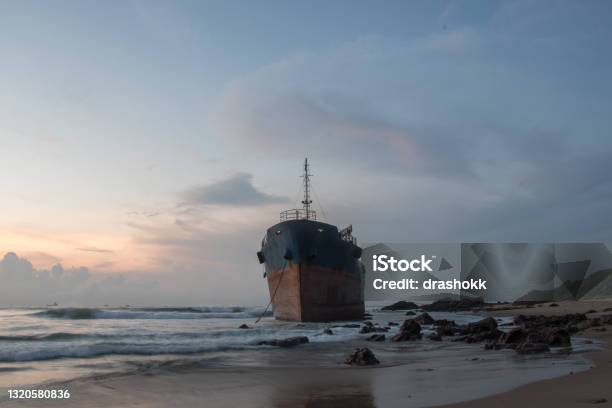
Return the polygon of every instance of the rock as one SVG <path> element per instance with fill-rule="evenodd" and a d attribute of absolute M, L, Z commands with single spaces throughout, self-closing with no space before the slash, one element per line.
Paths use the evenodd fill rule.
<path fill-rule="evenodd" d="M 528 346 L 525 344 L 543 344 L 547 346 L 563 347 L 567 347 L 571 346 L 571 339 L 569 331 L 560 327 L 533 327 L 529 329 L 522 328 L 515 328 L 501 335 L 497 340 L 485 346 L 486 349 L 496 349 L 511 348 L 515 349 L 520 353 L 527 354 L 533 352 L 532 348 L 536 346 Z"/>
<path fill-rule="evenodd" d="M 300 344 L 309 343 L 308 337 L 304 336 L 298 336 L 296 337 L 292 337 L 284 339 L 280 339 L 266 340 L 258 342 L 257 345 L 265 345 L 283 347 L 292 347 Z"/>
<path fill-rule="evenodd" d="M 440 336 L 452 336 L 456 334 L 456 327 L 454 326 L 437 326 L 436 329 L 436 334 Z"/>
<path fill-rule="evenodd" d="M 548 306 L 551 307 L 558 307 L 560 306 L 556 303 L 552 303 Z"/>
<path fill-rule="evenodd" d="M 357 328 L 361 327 L 360 324 L 346 324 L 342 325 L 338 325 L 332 327 L 350 328 Z"/>
<path fill-rule="evenodd" d="M 593 399 L 588 399 L 583 401 L 583 402 L 593 404 L 599 404 L 606 403 L 608 400 L 605 398 L 591 398 Z"/>
<path fill-rule="evenodd" d="M 434 325 L 439 326 L 457 326 L 454 320 L 441 319 L 434 321 Z"/>
<path fill-rule="evenodd" d="M 494 329 L 493 330 L 472 334 L 464 336 L 463 340 L 468 343 L 475 343 L 482 342 L 486 340 L 492 341 L 496 342 L 503 333 L 500 330 Z"/>
<path fill-rule="evenodd" d="M 543 303 L 545 303 L 548 301 L 540 300 L 520 300 L 520 299 L 512 302 L 513 307 L 514 306 L 527 307 L 535 307 L 533 306 L 539 304 Z"/>
<path fill-rule="evenodd" d="M 489 342 L 485 343 L 484 348 L 486 350 L 498 350 L 506 348 L 515 348 L 515 345 L 511 345 L 505 346 L 493 341 L 494 342 Z"/>
<path fill-rule="evenodd" d="M 436 333 L 433 333 L 429 335 L 428 338 L 429 339 L 433 341 L 442 341 L 442 336 L 440 334 Z"/>
<path fill-rule="evenodd" d="M 546 328 L 542 330 L 542 335 L 545 343 L 549 346 L 553 346 L 562 347 L 571 346 L 571 340 L 570 333 L 566 330 L 562 328 Z"/>
<path fill-rule="evenodd" d="M 413 311 L 409 311 L 404 314 L 407 316 L 414 316 L 417 314 Z"/>
<path fill-rule="evenodd" d="M 597 313 L 597 310 L 591 309 L 587 311 L 584 313 L 587 314 Z"/>
<path fill-rule="evenodd" d="M 458 327 L 457 331 L 463 336 L 456 339 L 458 341 L 464 341 L 468 343 L 473 343 L 485 341 L 485 340 L 496 341 L 502 336 L 503 332 L 497 329 L 497 322 L 493 317 L 488 317 L 477 322 L 471 323 L 462 327 Z"/>
<path fill-rule="evenodd" d="M 497 322 L 493 317 L 488 317 L 480 321 L 468 324 L 463 331 L 468 334 L 485 332 L 495 330 L 497 327 Z"/>
<path fill-rule="evenodd" d="M 420 339 L 422 337 L 421 332 L 421 326 L 414 319 L 410 319 L 405 321 L 400 327 L 399 332 L 394 336 L 390 339 L 395 342 L 404 341 L 408 341 Z"/>
<path fill-rule="evenodd" d="M 431 325 L 435 323 L 435 319 L 432 318 L 427 312 L 423 312 L 423 313 L 416 317 L 414 320 L 418 322 L 419 324 L 424 325 Z"/>
<path fill-rule="evenodd" d="M 608 315 L 603 315 L 599 316 L 599 320 L 601 324 L 609 325 L 612 324 L 612 315 L 610 314 L 606 314 Z"/>
<path fill-rule="evenodd" d="M 547 352 L 550 350 L 547 344 L 543 343 L 534 343 L 526 342 L 519 345 L 516 349 L 517 353 L 522 354 L 534 354 L 538 353 Z"/>
<path fill-rule="evenodd" d="M 438 320 L 434 323 L 436 329 L 436 333 L 441 336 L 451 336 L 456 334 L 458 330 L 458 327 L 455 322 L 451 320 L 442 319 Z"/>
<path fill-rule="evenodd" d="M 243 324 L 238 327 L 240 329 L 250 329 L 250 328 L 247 324 Z"/>
<path fill-rule="evenodd" d="M 329 328 L 325 328 L 327 329 L 324 329 L 323 333 L 327 335 L 332 335 L 334 334 L 332 330 Z"/>
<path fill-rule="evenodd" d="M 388 325 L 391 326 L 398 326 L 399 324 L 395 322 L 388 322 Z"/>
<path fill-rule="evenodd" d="M 402 301 L 398 301 L 398 302 L 391 304 L 380 309 L 383 311 L 388 311 L 407 310 L 417 309 L 420 307 L 419 306 L 412 302 Z"/>
<path fill-rule="evenodd" d="M 377 359 L 372 351 L 368 348 L 359 348 L 345 359 L 345 364 L 362 366 L 369 365 L 376 365 L 380 363 L 378 359 Z"/>
<path fill-rule="evenodd" d="M 574 332 L 578 330 L 574 326 L 583 321 L 587 320 L 587 318 L 584 314 L 580 314 L 569 314 L 557 316 L 529 315 L 531 316 L 519 315 L 514 318 L 515 324 L 528 329 L 548 326 L 553 327 L 563 327 Z"/>
<path fill-rule="evenodd" d="M 511 345 L 515 346 L 521 343 L 527 338 L 528 334 L 526 331 L 521 328 L 516 328 L 502 334 L 499 339 L 497 343 L 501 345 L 507 346 Z"/>
<path fill-rule="evenodd" d="M 375 333 L 386 332 L 390 329 L 387 327 L 384 328 L 376 327 L 371 323 L 372 322 L 366 321 L 363 326 L 360 330 L 359 333 L 363 334 L 370 333 Z"/>
<path fill-rule="evenodd" d="M 385 341 L 386 336 L 383 334 L 374 334 L 372 335 L 366 339 L 368 341 L 381 342 Z"/>
<path fill-rule="evenodd" d="M 469 310 L 475 308 L 481 307 L 485 305 L 482 299 L 476 298 L 475 299 L 467 298 L 456 300 L 449 298 L 445 298 L 432 303 L 431 304 L 422 306 L 422 309 L 426 311 L 460 311 Z"/>
<path fill-rule="evenodd" d="M 597 317 L 590 319 L 591 323 L 591 327 L 598 327 L 602 325 L 601 319 Z"/>

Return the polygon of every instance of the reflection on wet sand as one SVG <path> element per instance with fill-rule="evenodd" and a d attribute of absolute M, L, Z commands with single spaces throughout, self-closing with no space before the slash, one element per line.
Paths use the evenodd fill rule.
<path fill-rule="evenodd" d="M 336 408 L 340 407 L 361 408 L 372 408 L 376 407 L 371 385 L 369 370 L 364 370 L 363 375 L 356 378 L 352 375 L 344 380 L 335 380 L 332 388 L 324 379 L 318 378 L 309 379 L 305 378 L 301 378 L 302 383 L 292 384 L 289 386 L 282 386 L 275 388 L 271 397 L 271 405 L 275 408 Z"/>

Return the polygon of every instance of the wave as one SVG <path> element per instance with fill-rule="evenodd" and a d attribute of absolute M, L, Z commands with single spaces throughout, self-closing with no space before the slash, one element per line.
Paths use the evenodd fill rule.
<path fill-rule="evenodd" d="M 84 308 L 58 308 L 56 309 L 48 309 L 43 311 L 37 312 L 30 314 L 33 316 L 37 316 L 55 318 L 84 319 L 92 319 L 96 318 L 96 314 L 101 310 L 96 309 Z"/>
<path fill-rule="evenodd" d="M 0 336 L 0 341 L 67 341 L 90 336 L 86 334 L 74 333 L 62 332 L 58 332 L 54 333 L 42 335 L 28 335 L 6 336 Z"/>
<path fill-rule="evenodd" d="M 241 350 L 255 347 L 248 345 L 218 345 L 210 344 L 206 345 L 196 344 L 177 344 L 173 345 L 163 344 L 144 344 L 132 343 L 111 342 L 107 343 L 99 343 L 91 345 L 84 345 L 69 347 L 60 347 L 34 350 L 10 351 L 6 351 L 0 350 L 0 362 L 21 362 L 51 360 L 65 358 L 90 358 L 111 355 L 135 355 L 148 356 L 170 354 L 193 354 L 212 351 L 220 351 Z"/>
<path fill-rule="evenodd" d="M 78 308 L 54 308 L 32 313 L 31 316 L 47 318 L 66 319 L 195 319 L 218 318 L 249 318 L 258 317 L 262 314 L 263 310 L 259 308 L 231 307 L 202 307 L 200 308 L 140 308 L 126 309 L 128 308 L 114 309 Z M 263 316 L 271 316 L 273 312 L 267 311 Z"/>
<path fill-rule="evenodd" d="M 333 335 L 323 333 L 321 327 L 315 326 L 310 328 L 300 327 L 285 328 L 264 326 L 245 330 L 237 328 L 228 328 L 199 331 L 183 331 L 155 332 L 148 329 L 106 333 L 76 333 L 58 332 L 34 335 L 0 335 L 0 363 L 48 360 L 67 358 L 91 358 L 115 355 L 137 355 L 148 356 L 170 354 L 190 354 L 208 352 L 234 351 L 266 347 L 257 345 L 260 341 L 295 336 L 308 336 L 311 343 L 332 342 L 343 342 L 363 337 L 358 333 L 358 329 L 336 328 Z"/>

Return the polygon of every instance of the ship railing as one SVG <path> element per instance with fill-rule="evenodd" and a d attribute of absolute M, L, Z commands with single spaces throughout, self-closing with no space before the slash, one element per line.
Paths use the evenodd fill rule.
<path fill-rule="evenodd" d="M 345 241 L 349 242 L 355 245 L 357 245 L 357 241 L 355 237 L 352 234 L 352 225 L 349 225 L 349 226 L 339 231 L 340 238 Z"/>
<path fill-rule="evenodd" d="M 296 220 L 305 219 L 316 220 L 316 211 L 312 210 L 298 209 L 291 209 L 280 212 L 280 221 Z"/>

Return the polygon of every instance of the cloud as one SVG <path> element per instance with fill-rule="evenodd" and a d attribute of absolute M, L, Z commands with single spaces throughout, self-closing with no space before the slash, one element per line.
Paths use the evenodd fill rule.
<path fill-rule="evenodd" d="M 156 305 L 186 305 L 201 304 L 206 302 L 219 303 L 223 298 L 222 294 L 215 297 L 215 293 L 219 294 L 219 286 L 213 287 L 202 278 L 202 273 L 177 269 L 173 269 L 162 272 L 120 274 L 116 273 L 111 274 L 92 271 L 85 267 L 66 268 L 60 264 L 53 265 L 50 269 L 38 269 L 33 267 L 29 260 L 9 251 L 0 260 L 0 307 L 23 306 L 42 306 L 56 302 L 62 305 L 100 306 L 107 304 L 115 306 L 128 304 L 145 306 Z M 226 278 L 228 290 L 232 280 L 230 276 Z"/>
<path fill-rule="evenodd" d="M 268 194 L 257 189 L 252 183 L 253 175 L 246 173 L 238 173 L 226 179 L 208 185 L 196 187 L 184 192 L 180 195 L 184 204 L 197 205 L 219 205 L 242 206 L 255 206 L 275 203 L 288 202 L 287 198 Z"/>
<path fill-rule="evenodd" d="M 350 182 L 329 187 L 351 205 L 340 202 L 327 203 L 327 212 L 346 222 L 356 223 L 369 239 L 421 240 L 582 240 L 603 239 L 612 229 L 603 209 L 612 204 L 611 186 L 605 175 L 612 173 L 612 146 L 609 140 L 609 118 L 600 107 L 609 105 L 609 95 L 602 99 L 600 89 L 611 90 L 603 66 L 610 68 L 610 60 L 601 61 L 610 30 L 566 30 L 573 9 L 585 25 L 590 18 L 600 28 L 601 17 L 570 1 L 558 12 L 544 5 L 500 7 L 477 26 L 465 26 L 466 19 L 449 12 L 441 18 L 453 28 L 415 38 L 367 37 L 279 60 L 237 79 L 228 87 L 210 117 L 211 131 L 234 143 L 235 149 L 298 161 L 308 155 L 323 167 L 351 171 L 363 189 Z M 578 75 L 588 60 L 594 67 L 588 80 Z"/>
<path fill-rule="evenodd" d="M 378 172 L 402 173 L 413 176 L 474 177 L 471 162 L 465 159 L 487 143 L 504 138 L 476 117 L 476 108 L 468 117 L 456 118 L 457 112 L 465 110 L 466 102 L 454 96 L 462 92 L 468 100 L 478 89 L 462 89 L 476 78 L 465 77 L 475 64 L 466 55 L 474 36 L 454 32 L 434 35 L 412 42 L 381 38 L 359 40 L 324 52 L 293 57 L 262 68 L 231 84 L 211 116 L 212 132 L 232 141 L 246 149 L 289 158 L 307 155 Z M 459 73 L 449 72 L 448 66 L 463 65 Z M 435 68 L 422 63 L 425 59 L 434 62 Z"/>
<path fill-rule="evenodd" d="M 5 254 L 5 255 L 0 263 L 0 274 L 4 274 L 8 278 L 19 280 L 27 280 L 33 276 L 34 269 L 31 263 L 27 260 L 19 257 L 13 252 L 10 252 Z"/>
<path fill-rule="evenodd" d="M 79 247 L 75 248 L 76 250 L 81 251 L 99 253 L 113 253 L 114 251 L 107 249 L 88 246 L 87 246 L 85 247 Z"/>

